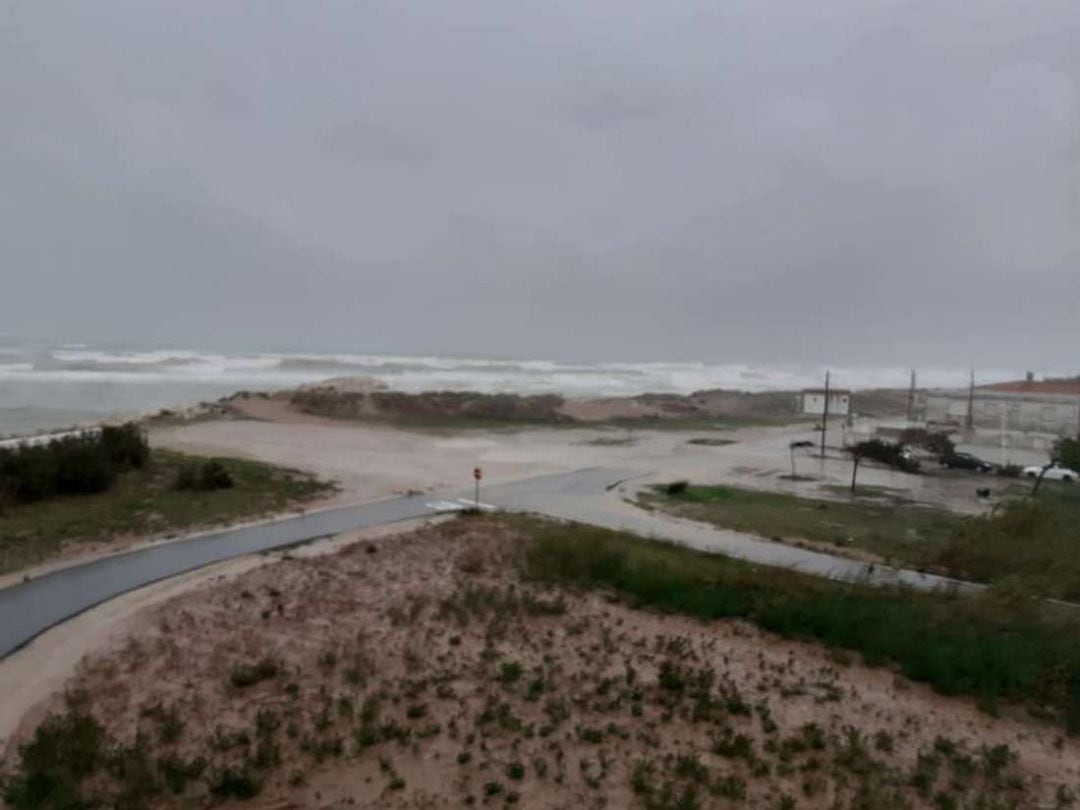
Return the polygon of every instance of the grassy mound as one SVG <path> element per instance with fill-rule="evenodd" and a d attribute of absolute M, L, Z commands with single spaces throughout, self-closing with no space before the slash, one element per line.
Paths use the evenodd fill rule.
<path fill-rule="evenodd" d="M 957 597 L 846 585 L 784 571 L 768 569 L 596 528 L 522 520 L 518 526 L 533 538 L 526 555 L 526 569 L 531 576 L 549 581 L 613 588 L 636 603 L 706 618 L 742 617 L 783 636 L 811 640 L 859 652 L 869 663 L 894 665 L 909 678 L 928 683 L 942 693 L 976 695 L 989 709 L 1001 700 L 1026 702 L 1034 711 L 1055 716 L 1071 734 L 1080 733 L 1080 619 L 1049 615 L 1032 602 L 1001 602 L 994 594 L 985 598 Z"/>
<path fill-rule="evenodd" d="M 206 489 L 178 487 L 193 467 L 203 470 L 206 461 L 167 451 L 154 451 L 142 466 L 117 475 L 108 491 L 69 497 L 56 497 L 31 503 L 12 505 L 0 510 L 0 574 L 43 562 L 69 544 L 106 541 L 116 537 L 158 535 L 257 517 L 288 509 L 334 490 L 332 485 L 300 472 L 242 459 L 213 459 L 213 471 L 231 481 L 233 486 Z"/>

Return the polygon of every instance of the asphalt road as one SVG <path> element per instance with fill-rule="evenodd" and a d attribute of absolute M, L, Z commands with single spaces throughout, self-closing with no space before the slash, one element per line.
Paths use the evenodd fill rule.
<path fill-rule="evenodd" d="M 0 658 L 8 655 L 49 628 L 111 598 L 146 585 L 217 562 L 254 553 L 263 552 L 344 532 L 438 514 L 462 506 L 453 499 L 466 497 L 464 492 L 446 496 L 418 495 L 310 513 L 270 523 L 205 534 L 122 553 L 66 568 L 0 589 Z M 942 588 L 972 590 L 979 586 L 915 572 L 865 564 L 639 510 L 620 498 L 633 490 L 634 471 L 597 468 L 527 479 L 484 488 L 481 499 L 500 508 L 530 512 L 627 531 L 757 563 L 793 569 L 834 579 L 882 584 L 901 584 L 925 590 Z"/>
<path fill-rule="evenodd" d="M 430 497 L 411 496 L 356 506 L 315 512 L 270 523 L 206 534 L 105 557 L 87 563 L 58 570 L 0 590 L 0 657 L 6 656 L 50 627 L 109 599 L 151 583 L 227 559 L 275 549 L 351 530 L 392 523 L 438 513 L 439 509 Z"/>

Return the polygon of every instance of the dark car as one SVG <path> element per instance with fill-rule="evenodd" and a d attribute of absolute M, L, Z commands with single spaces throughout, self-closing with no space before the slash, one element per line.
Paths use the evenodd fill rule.
<path fill-rule="evenodd" d="M 946 468 L 971 470 L 983 473 L 990 472 L 995 468 L 992 464 L 969 453 L 961 452 L 956 452 L 941 458 L 941 465 Z"/>

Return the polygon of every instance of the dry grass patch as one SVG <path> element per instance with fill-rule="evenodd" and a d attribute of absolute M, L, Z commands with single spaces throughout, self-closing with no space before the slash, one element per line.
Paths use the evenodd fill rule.
<path fill-rule="evenodd" d="M 883 669 L 867 669 L 814 646 L 781 639 L 740 620 L 705 621 L 632 608 L 610 594 L 521 578 L 538 523 L 478 516 L 354 546 L 333 557 L 281 562 L 153 608 L 125 646 L 87 659 L 48 721 L 23 729 L 21 752 L 8 757 L 7 799 L 15 807 L 60 807 L 71 798 L 125 807 L 201 807 L 229 799 L 257 807 L 641 807 L 1002 807 L 1065 800 L 1080 782 L 1076 745 L 1045 724 L 991 718 L 964 702 L 942 698 Z"/>

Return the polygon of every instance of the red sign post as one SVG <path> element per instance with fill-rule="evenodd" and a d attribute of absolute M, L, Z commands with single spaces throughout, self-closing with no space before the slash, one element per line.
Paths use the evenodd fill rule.
<path fill-rule="evenodd" d="M 475 503 L 477 508 L 479 508 L 479 488 L 480 482 L 483 476 L 482 469 L 479 467 L 475 467 L 473 473 L 475 481 Z"/>

